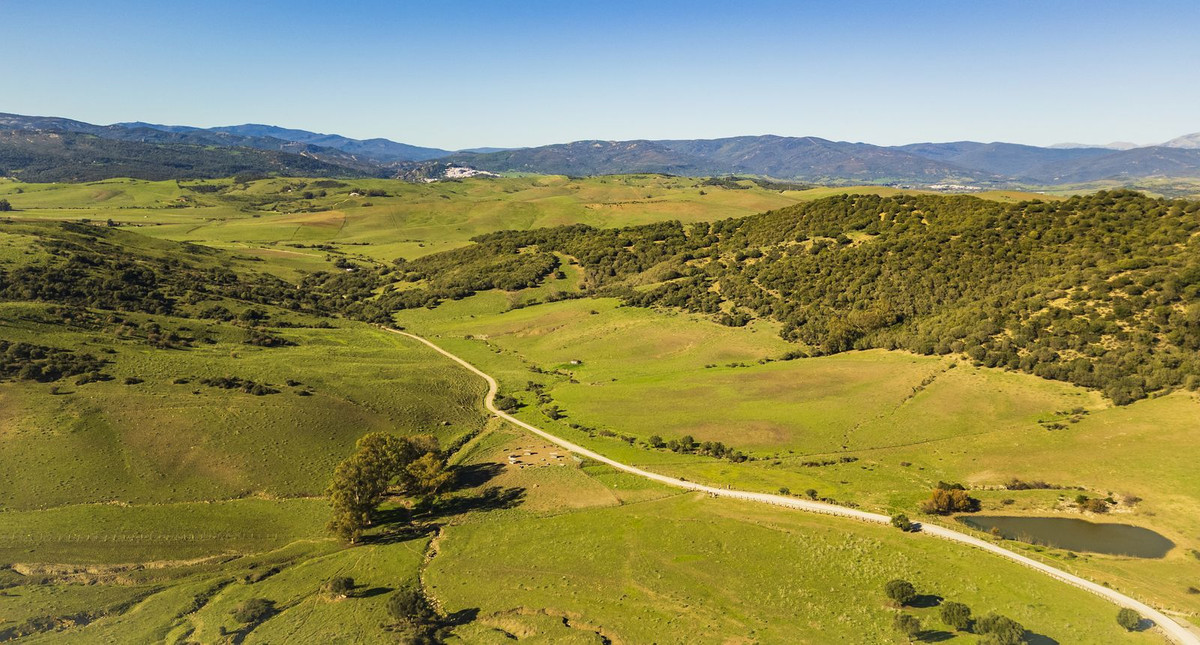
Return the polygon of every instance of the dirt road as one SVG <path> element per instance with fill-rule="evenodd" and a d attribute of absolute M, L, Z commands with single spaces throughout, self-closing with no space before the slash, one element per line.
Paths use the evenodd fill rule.
<path fill-rule="evenodd" d="M 399 330 L 384 328 L 389 331 L 418 341 L 456 362 L 485 380 L 489 386 L 485 398 L 485 407 L 492 413 L 505 420 L 576 454 L 608 465 L 620 470 L 671 486 L 718 496 L 776 505 L 810 512 L 843 517 L 874 523 L 887 524 L 891 522 L 888 516 L 830 504 L 779 495 L 713 487 L 655 473 L 616 461 L 559 437 L 514 417 L 495 407 L 494 402 L 499 387 L 496 380 L 470 363 L 420 336 Z M 1181 645 L 1200 645 L 1200 637 L 1164 614 L 1146 604 L 1099 584 L 1092 582 L 982 539 L 944 527 L 935 525 L 924 525 L 914 537 L 924 534 L 972 546 L 1011 560 L 1064 582 L 1103 597 L 1118 606 L 1131 608 L 1147 619 L 1170 640 Z"/>

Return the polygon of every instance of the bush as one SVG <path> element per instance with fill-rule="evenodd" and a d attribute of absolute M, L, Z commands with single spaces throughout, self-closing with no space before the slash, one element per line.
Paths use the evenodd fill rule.
<path fill-rule="evenodd" d="M 1026 642 L 1024 627 L 1010 618 L 992 613 L 976 621 L 976 632 L 985 636 L 982 642 L 992 645 L 1021 645 Z"/>
<path fill-rule="evenodd" d="M 905 532 L 912 532 L 916 530 L 916 527 L 905 514 L 898 514 L 891 517 L 891 525 Z"/>
<path fill-rule="evenodd" d="M 893 625 L 896 630 L 910 639 L 915 637 L 921 632 L 921 625 L 919 619 L 912 615 L 905 613 L 895 614 L 893 621 Z"/>
<path fill-rule="evenodd" d="M 324 591 L 332 596 L 344 598 L 349 596 L 352 592 L 355 586 L 353 578 L 341 576 L 330 579 L 323 586 Z"/>
<path fill-rule="evenodd" d="M 1081 509 L 1095 513 L 1106 513 L 1109 506 L 1107 500 L 1096 498 L 1087 500 L 1083 505 Z"/>
<path fill-rule="evenodd" d="M 387 606 L 389 612 L 394 618 L 402 623 L 415 626 L 428 625 L 434 621 L 435 613 L 421 590 L 411 587 L 401 587 L 389 598 Z"/>
<path fill-rule="evenodd" d="M 940 617 L 943 623 L 959 631 L 964 631 L 968 630 L 971 624 L 971 611 L 969 607 L 963 603 L 953 602 L 946 602 L 941 605 L 940 610 Z"/>
<path fill-rule="evenodd" d="M 11 204 L 5 199 L 0 199 L 0 212 L 9 212 L 13 210 Z"/>
<path fill-rule="evenodd" d="M 922 503 L 921 510 L 926 513 L 944 515 L 957 512 L 974 512 L 980 509 L 980 500 L 969 496 L 966 491 L 960 488 L 944 488 L 940 486 L 932 491 L 930 499 Z"/>
<path fill-rule="evenodd" d="M 234 619 L 242 623 L 254 623 L 262 621 L 271 615 L 274 611 L 274 601 L 269 600 L 262 598 L 252 598 L 241 603 L 232 612 Z"/>
<path fill-rule="evenodd" d="M 888 582 L 885 586 L 885 592 L 889 598 L 900 605 L 904 605 L 912 601 L 917 595 L 915 588 L 910 582 L 904 580 L 896 579 Z"/>
<path fill-rule="evenodd" d="M 1118 624 L 1128 631 L 1134 631 L 1140 626 L 1142 618 L 1137 612 L 1129 608 L 1123 608 L 1119 610 L 1116 619 Z"/>

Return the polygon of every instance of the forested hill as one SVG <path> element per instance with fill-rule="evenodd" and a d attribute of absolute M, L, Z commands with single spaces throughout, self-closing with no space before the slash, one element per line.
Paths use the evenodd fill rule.
<path fill-rule="evenodd" d="M 755 317 L 778 320 L 784 337 L 804 343 L 806 353 L 818 354 L 870 348 L 904 349 L 924 354 L 961 353 L 982 364 L 1013 369 L 1102 390 L 1117 403 L 1127 403 L 1153 393 L 1200 385 L 1200 202 L 1155 200 L 1130 191 L 1111 191 L 1054 202 L 1034 201 L 1008 205 L 966 196 L 838 196 L 741 219 L 686 226 L 673 222 L 617 230 L 574 226 L 481 236 L 476 246 L 403 264 L 410 279 L 419 280 L 474 258 L 494 258 L 479 267 L 504 267 L 494 257 L 532 250 L 572 255 L 585 269 L 591 293 L 622 296 L 629 304 L 670 306 L 711 314 L 726 324 L 741 325 Z M 438 291 L 435 286 L 405 292 L 403 306 L 429 305 L 432 298 L 463 296 L 463 289 Z"/>
<path fill-rule="evenodd" d="M 217 178 L 243 173 L 261 174 L 275 173 L 287 176 L 318 176 L 361 177 L 370 174 L 359 168 L 327 162 L 312 155 L 239 147 L 117 140 L 77 132 L 0 131 L 0 176 L 10 175 L 27 182 L 70 182 L 93 181 L 115 177 L 128 177 L 150 180 L 185 178 Z"/>

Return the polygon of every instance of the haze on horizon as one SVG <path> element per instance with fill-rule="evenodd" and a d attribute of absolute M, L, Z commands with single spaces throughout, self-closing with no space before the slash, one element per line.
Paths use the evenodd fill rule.
<path fill-rule="evenodd" d="M 74 0 L 54 3 L 4 2 L 6 55 L 0 86 L 7 87 L 0 111 L 73 118 L 100 124 L 135 120 L 206 127 L 252 122 L 444 148 L 532 146 L 585 139 L 706 138 L 765 133 L 896 145 L 921 141 L 994 140 L 1041 145 L 1122 141 L 1150 144 L 1200 130 L 1199 38 L 1200 3 L 1180 1 L 1145 2 L 1133 7 L 1110 1 L 1037 3 L 1006 0 L 980 5 L 945 2 L 786 3 L 638 2 L 405 3 L 363 2 L 350 9 L 272 1 L 247 5 L 221 0 L 190 7 L 154 2 L 89 3 Z"/>

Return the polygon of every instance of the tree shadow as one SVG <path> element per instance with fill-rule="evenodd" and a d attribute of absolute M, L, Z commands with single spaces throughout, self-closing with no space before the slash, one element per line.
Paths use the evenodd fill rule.
<path fill-rule="evenodd" d="M 1048 636 L 1031 632 L 1027 630 L 1025 635 L 1028 645 L 1059 645 L 1059 641 Z"/>
<path fill-rule="evenodd" d="M 935 594 L 919 594 L 907 603 L 908 606 L 915 608 L 930 608 L 939 606 L 943 602 L 944 598 Z"/>
<path fill-rule="evenodd" d="M 1143 617 L 1133 631 L 1138 632 L 1143 632 L 1152 629 L 1155 625 L 1154 621 Z"/>
<path fill-rule="evenodd" d="M 927 642 L 932 643 L 941 642 L 953 639 L 956 636 L 952 633 L 944 630 L 924 630 L 917 635 L 917 640 L 921 642 Z"/>
<path fill-rule="evenodd" d="M 446 616 L 444 620 L 444 624 L 452 627 L 465 625 L 473 622 L 477 619 L 479 612 L 479 608 L 469 608 L 454 612 Z"/>
<path fill-rule="evenodd" d="M 358 598 L 368 598 L 385 594 L 394 590 L 392 588 L 384 587 L 374 587 L 360 591 L 356 591 L 353 593 L 353 597 Z"/>
<path fill-rule="evenodd" d="M 457 466 L 453 468 L 454 483 L 453 488 L 457 490 L 481 487 L 504 471 L 503 464 L 492 462 L 483 463 Z"/>
<path fill-rule="evenodd" d="M 360 544 L 382 545 L 393 544 L 408 541 L 433 534 L 440 528 L 440 524 L 432 523 L 413 524 L 397 523 L 386 525 L 382 522 L 377 522 L 378 531 L 361 537 Z"/>
<path fill-rule="evenodd" d="M 485 489 L 478 494 L 467 496 L 463 495 L 444 497 L 436 501 L 428 512 L 428 516 L 435 519 L 444 518 L 474 511 L 488 511 L 512 508 L 518 505 L 524 500 L 526 490 L 522 487 L 513 487 L 503 488 L 496 485 Z"/>

